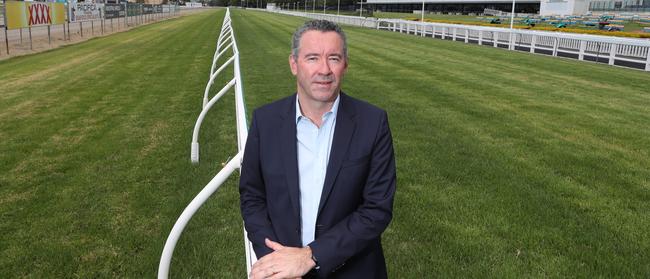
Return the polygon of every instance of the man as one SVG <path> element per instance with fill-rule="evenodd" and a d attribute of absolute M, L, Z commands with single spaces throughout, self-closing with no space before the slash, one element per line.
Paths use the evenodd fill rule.
<path fill-rule="evenodd" d="M 291 70 L 297 81 L 297 94 L 285 98 L 257 109 L 254 113 L 242 164 L 240 183 L 241 210 L 248 236 L 259 260 L 253 266 L 250 278 L 294 278 L 304 276 L 308 278 L 387 278 L 386 269 L 380 238 L 392 218 L 392 208 L 396 179 L 392 139 L 385 111 L 341 93 L 341 83 L 348 66 L 346 36 L 337 25 L 328 21 L 316 20 L 307 22 L 294 33 L 289 61 Z"/>

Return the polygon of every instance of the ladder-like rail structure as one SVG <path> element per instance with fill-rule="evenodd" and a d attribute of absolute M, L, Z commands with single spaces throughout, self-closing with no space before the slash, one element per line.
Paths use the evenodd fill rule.
<path fill-rule="evenodd" d="M 191 218 L 208 199 L 227 179 L 234 171 L 240 168 L 248 132 L 248 129 L 240 68 L 239 52 L 235 38 L 229 9 L 227 9 L 217 42 L 217 47 L 213 57 L 209 79 L 204 91 L 202 109 L 194 127 L 191 146 L 191 163 L 199 163 L 199 150 L 198 137 L 201 125 L 207 113 L 221 97 L 234 88 L 235 96 L 238 153 L 229 160 L 225 165 L 197 195 L 184 210 L 174 225 L 168 237 L 163 250 L 158 270 L 158 279 L 168 279 L 173 252 L 181 234 Z M 233 65 L 233 78 L 225 85 L 210 99 L 209 92 L 218 76 L 231 64 Z M 256 260 L 252 245 L 248 240 L 244 229 L 244 242 L 246 254 L 247 274 L 249 274 L 252 265 Z M 223 63 L 219 64 L 221 57 L 228 57 Z"/>

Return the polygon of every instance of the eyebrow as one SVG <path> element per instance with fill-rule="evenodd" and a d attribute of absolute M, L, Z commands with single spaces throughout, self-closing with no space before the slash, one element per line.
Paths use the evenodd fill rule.
<path fill-rule="evenodd" d="M 308 53 L 304 55 L 304 57 L 319 56 L 321 55 L 318 53 Z M 327 56 L 330 57 L 335 56 L 338 57 L 343 57 L 343 54 L 338 53 L 334 53 Z"/>

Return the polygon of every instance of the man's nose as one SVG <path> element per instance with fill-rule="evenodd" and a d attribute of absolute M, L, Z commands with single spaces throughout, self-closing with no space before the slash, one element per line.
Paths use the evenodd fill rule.
<path fill-rule="evenodd" d="M 323 59 L 322 58 L 321 63 L 319 63 L 318 73 L 322 75 L 328 75 L 332 72 L 329 63 L 328 59 Z"/>

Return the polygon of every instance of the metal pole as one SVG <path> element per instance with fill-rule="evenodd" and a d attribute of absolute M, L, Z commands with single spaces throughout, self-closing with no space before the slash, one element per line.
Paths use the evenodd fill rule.
<path fill-rule="evenodd" d="M 323 13 L 324 15 L 326 12 L 326 1 L 328 0 L 324 0 Z"/>
<path fill-rule="evenodd" d="M 31 27 L 30 25 L 29 27 L 29 32 L 30 46 L 30 50 L 33 50 L 32 36 Z"/>
<path fill-rule="evenodd" d="M 79 23 L 81 36 L 83 39 L 83 22 L 80 21 Z"/>
<path fill-rule="evenodd" d="M 337 3 L 337 16 L 340 15 L 340 0 L 338 0 Z"/>
<path fill-rule="evenodd" d="M 9 51 L 8 34 L 7 20 L 6 13 L 6 0 L 3 0 L 4 4 L 3 6 L 5 9 L 3 16 L 4 20 L 4 27 L 5 37 L 6 49 L 7 55 L 9 55 Z"/>
<path fill-rule="evenodd" d="M 517 0 L 513 0 L 512 5 L 511 19 L 510 26 L 511 31 L 513 28 L 514 19 L 515 7 L 515 1 Z"/>
<path fill-rule="evenodd" d="M 312 8 L 312 13 L 315 13 L 315 0 L 313 0 L 313 8 L 312 6 L 313 10 Z"/>
<path fill-rule="evenodd" d="M 363 7 L 363 0 L 360 0 L 360 17 L 362 17 Z"/>
<path fill-rule="evenodd" d="M 51 26 L 49 25 L 47 26 L 48 34 L 48 44 L 51 45 Z"/>
<path fill-rule="evenodd" d="M 21 26 L 20 31 L 20 40 L 22 46 L 23 43 L 23 29 Z"/>
<path fill-rule="evenodd" d="M 421 18 L 421 22 L 424 22 L 424 13 L 425 5 L 425 1 L 423 0 L 422 3 Z"/>
<path fill-rule="evenodd" d="M 5 32 L 5 36 L 6 50 L 8 56 L 9 54 L 9 50 L 8 35 L 6 23 L 5 22 L 5 26 L 4 30 Z M 5 20 L 6 22 L 6 17 Z"/>

